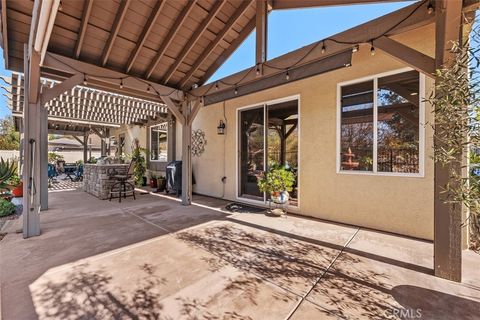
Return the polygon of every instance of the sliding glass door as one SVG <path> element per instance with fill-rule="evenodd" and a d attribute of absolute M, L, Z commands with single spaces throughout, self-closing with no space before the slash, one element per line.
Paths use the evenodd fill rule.
<path fill-rule="evenodd" d="M 298 175 L 298 99 L 283 102 L 268 104 L 240 111 L 239 118 L 239 190 L 238 195 L 239 197 L 263 201 L 269 197 L 269 195 L 265 195 L 258 190 L 257 181 L 259 176 L 270 168 L 277 167 L 283 167 L 293 172 L 296 178 Z M 296 180 L 293 190 L 290 193 L 290 204 L 296 206 L 298 203 L 298 184 Z"/>

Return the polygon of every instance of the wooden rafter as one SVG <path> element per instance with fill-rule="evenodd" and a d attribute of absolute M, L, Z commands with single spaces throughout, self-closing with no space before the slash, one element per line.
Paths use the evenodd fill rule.
<path fill-rule="evenodd" d="M 254 16 L 243 29 L 237 37 L 230 43 L 228 47 L 213 63 L 207 70 L 199 81 L 199 85 L 203 85 L 233 53 L 254 30 L 256 25 L 256 20 Z"/>
<path fill-rule="evenodd" d="M 1 0 L 1 26 L 2 30 L 3 50 L 3 54 L 6 68 L 7 67 L 8 69 L 9 63 L 8 64 L 9 59 L 8 38 L 7 19 L 7 7 L 6 0 Z"/>
<path fill-rule="evenodd" d="M 217 0 L 207 16 L 202 22 L 201 24 L 190 38 L 180 53 L 176 58 L 174 63 L 168 70 L 162 80 L 162 83 L 167 84 L 171 77 L 178 68 L 200 38 L 211 22 L 216 16 L 226 2 L 226 1 L 222 0 Z"/>
<path fill-rule="evenodd" d="M 180 82 L 178 87 L 184 87 L 187 82 L 204 62 L 205 60 L 211 53 L 225 36 L 231 29 L 237 21 L 243 14 L 251 4 L 252 0 L 247 0 L 249 1 L 244 1 L 231 17 L 229 19 L 220 33 L 216 37 L 207 47 L 197 59 L 193 66 L 192 66 L 190 70 Z"/>
<path fill-rule="evenodd" d="M 374 46 L 379 48 L 386 53 L 396 59 L 408 65 L 418 71 L 434 79 L 435 69 L 435 59 L 432 58 L 422 53 L 403 44 L 384 36 L 374 41 Z"/>
<path fill-rule="evenodd" d="M 88 23 L 93 5 L 93 0 L 86 0 L 84 4 L 84 6 L 80 28 L 78 39 L 75 46 L 74 52 L 74 56 L 77 60 L 79 57 L 82 49 L 83 41 L 84 41 Z"/>
<path fill-rule="evenodd" d="M 105 66 L 108 60 L 109 55 L 113 46 L 115 40 L 122 25 L 125 16 L 128 10 L 129 5 L 131 0 L 122 0 L 120 6 L 118 10 L 108 39 L 103 51 L 101 61 L 101 66 Z"/>
<path fill-rule="evenodd" d="M 162 9 L 166 2 L 166 0 L 157 0 L 157 1 L 145 25 L 133 51 L 132 52 L 127 63 L 127 66 L 124 73 L 129 73 L 134 64 L 137 57 L 146 40 L 152 29 L 157 19 L 160 14 Z"/>
<path fill-rule="evenodd" d="M 157 51 L 157 54 L 148 68 L 145 74 L 145 78 L 148 79 L 150 78 L 159 62 L 165 53 L 168 47 L 184 22 L 196 4 L 197 0 L 190 0 L 184 8 L 176 19 L 174 23 L 160 47 Z"/>

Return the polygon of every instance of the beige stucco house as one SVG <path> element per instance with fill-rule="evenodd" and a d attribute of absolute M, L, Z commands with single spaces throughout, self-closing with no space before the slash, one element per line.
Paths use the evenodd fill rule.
<path fill-rule="evenodd" d="M 433 80 L 407 66 L 381 51 L 364 43 L 352 55 L 351 66 L 346 67 L 204 107 L 200 110 L 192 125 L 193 132 L 201 130 L 207 142 L 202 153 L 191 158 L 196 182 L 192 189 L 196 193 L 261 206 L 269 205 L 266 197 L 256 189 L 256 176 L 275 162 L 290 166 L 297 178 L 289 210 L 297 214 L 432 240 L 434 192 L 432 149 L 431 106 L 423 101 L 433 89 Z M 166 163 L 171 160 L 181 160 L 181 126 L 170 117 L 139 126 L 121 127 L 113 132 L 117 140 L 123 135 L 127 153 L 133 138 L 137 137 L 150 152 L 149 169 L 156 172 L 164 172 Z M 430 56 L 434 55 L 434 24 L 391 37 L 397 41 Z M 226 125 L 225 134 L 217 134 L 217 128 L 221 120 Z M 161 138 L 156 131 L 162 125 L 164 130 Z M 161 159 L 154 155 L 164 153 Z M 285 140 L 282 148 L 282 133 Z"/>

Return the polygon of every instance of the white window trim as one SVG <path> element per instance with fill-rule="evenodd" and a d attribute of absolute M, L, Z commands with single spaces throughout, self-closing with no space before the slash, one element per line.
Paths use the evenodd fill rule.
<path fill-rule="evenodd" d="M 336 173 L 339 174 L 351 175 L 384 176 L 409 177 L 416 178 L 425 178 L 425 89 L 425 76 L 423 73 L 419 73 L 419 173 L 413 173 L 383 172 L 377 172 L 377 147 L 377 137 L 378 133 L 377 131 L 378 109 L 377 100 L 378 78 L 414 70 L 413 68 L 407 67 L 386 72 L 342 82 L 337 84 L 337 113 L 336 136 Z M 373 156 L 374 160 L 373 167 L 373 171 L 364 171 L 342 170 L 340 168 L 340 163 L 341 159 L 340 155 L 341 133 L 341 88 L 344 86 L 364 82 L 366 81 L 373 81 L 374 89 L 374 122 L 373 126 L 374 133 Z"/>
<path fill-rule="evenodd" d="M 265 106 L 295 100 L 297 100 L 298 106 L 298 122 L 297 127 L 298 137 L 298 172 L 301 173 L 301 100 L 300 94 L 294 95 L 272 100 L 263 101 L 245 106 L 236 109 L 236 126 L 235 130 L 236 148 L 237 156 L 236 154 L 235 195 L 235 199 L 242 202 L 259 206 L 268 207 L 268 202 L 265 193 L 263 201 L 239 196 L 240 170 L 240 162 L 239 160 L 241 151 L 239 141 L 239 131 L 240 127 L 239 125 L 241 112 L 249 109 L 253 109 L 259 107 L 264 107 L 264 115 L 266 111 Z M 297 206 L 288 205 L 286 208 L 289 212 L 298 213 L 300 212 L 301 204 L 301 178 L 299 173 L 297 179 L 298 191 Z M 264 157 L 264 161 L 267 156 L 265 152 Z M 264 133 L 264 144 L 266 138 Z"/>
<path fill-rule="evenodd" d="M 149 132 L 149 147 L 148 145 L 149 152 L 151 155 L 152 150 L 151 146 L 152 142 L 152 128 L 157 127 L 164 123 L 167 123 L 167 121 L 166 121 L 150 126 L 148 130 Z M 150 159 L 150 155 L 148 157 L 150 162 L 164 163 L 168 162 L 168 158 L 167 161 L 159 160 L 154 160 Z M 168 142 L 169 138 L 168 129 L 167 130 L 167 158 L 168 156 L 168 151 L 169 153 L 168 146 Z M 167 125 L 168 127 L 168 124 Z"/>

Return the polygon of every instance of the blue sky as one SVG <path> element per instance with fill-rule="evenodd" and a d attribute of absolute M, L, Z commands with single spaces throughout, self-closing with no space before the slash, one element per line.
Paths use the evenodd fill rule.
<path fill-rule="evenodd" d="M 329 36 L 411 4 L 411 2 L 395 3 L 362 5 L 318 8 L 274 11 L 269 15 L 268 36 L 268 60 Z M 255 35 L 254 31 L 211 78 L 210 82 L 249 67 L 255 64 Z M 0 98 L 0 119 L 10 114 L 6 99 L 2 94 Z M 11 76 L 4 68 L 3 54 L 0 49 L 0 75 Z"/>

